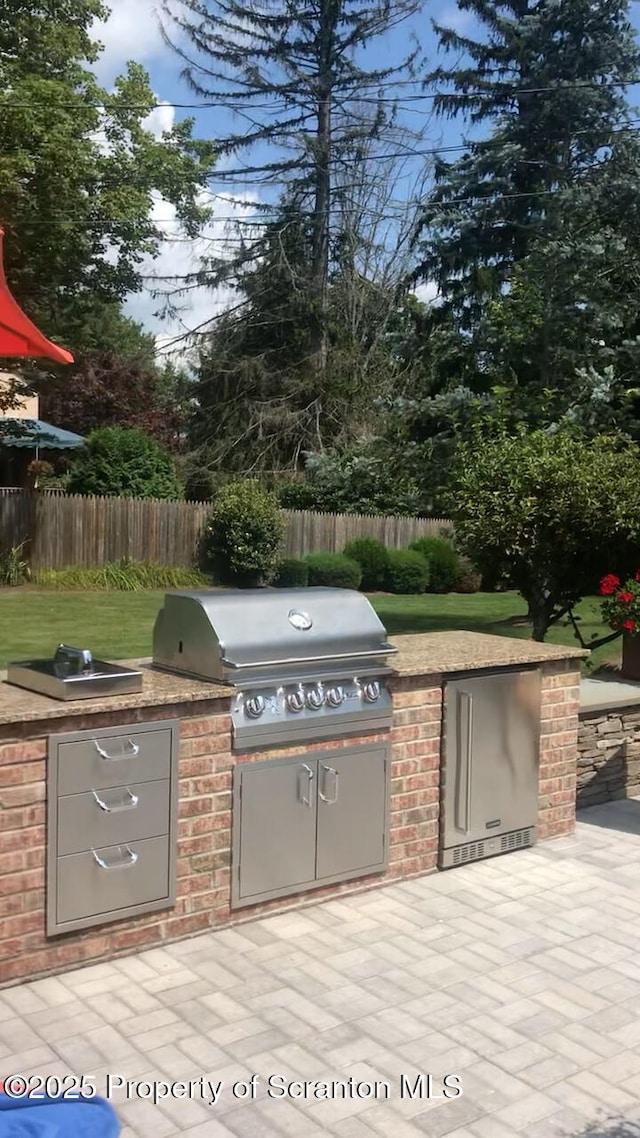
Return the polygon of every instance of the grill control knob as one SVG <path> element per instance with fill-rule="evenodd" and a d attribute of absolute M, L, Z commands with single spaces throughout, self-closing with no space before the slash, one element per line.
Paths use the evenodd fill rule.
<path fill-rule="evenodd" d="M 364 701 L 371 703 L 375 702 L 380 698 L 381 690 L 380 683 L 377 681 L 367 681 L 362 686 L 362 694 Z"/>
<path fill-rule="evenodd" d="M 340 687 L 332 687 L 327 691 L 326 698 L 328 704 L 332 707 L 339 707 L 343 702 L 345 698 L 344 690 Z"/>
<path fill-rule="evenodd" d="M 291 712 L 298 713 L 304 709 L 305 703 L 304 695 L 302 691 L 292 691 L 287 696 L 287 706 Z"/>
<path fill-rule="evenodd" d="M 265 710 L 265 701 L 263 697 L 257 694 L 256 696 L 250 697 L 245 701 L 244 710 L 248 717 L 255 719 L 259 718 Z"/>
<path fill-rule="evenodd" d="M 324 698 L 321 690 L 317 687 L 312 687 L 307 691 L 306 698 L 307 706 L 313 710 L 318 710 L 323 706 Z"/>

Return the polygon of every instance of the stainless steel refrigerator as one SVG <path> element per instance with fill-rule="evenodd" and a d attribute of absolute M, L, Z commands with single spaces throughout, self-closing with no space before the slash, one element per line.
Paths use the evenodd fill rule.
<path fill-rule="evenodd" d="M 445 684 L 440 847 L 439 866 L 447 868 L 531 845 L 535 842 L 538 806 L 541 681 L 539 669 L 519 669 L 456 676 Z"/>

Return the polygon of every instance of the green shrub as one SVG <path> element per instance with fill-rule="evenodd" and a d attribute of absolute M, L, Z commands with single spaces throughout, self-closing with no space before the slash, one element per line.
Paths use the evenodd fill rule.
<path fill-rule="evenodd" d="M 411 594 L 424 593 L 429 583 L 429 561 L 415 550 L 392 549 L 388 550 L 387 591 L 397 594 Z"/>
<path fill-rule="evenodd" d="M 258 481 L 249 479 L 230 483 L 220 490 L 204 531 L 201 548 L 204 566 L 212 569 L 218 582 L 243 587 L 259 586 L 271 580 L 276 570 L 285 531 L 284 521 L 274 495 L 262 487 Z"/>
<path fill-rule="evenodd" d="M 456 593 L 471 594 L 480 591 L 482 584 L 482 576 L 473 563 L 469 558 L 462 556 L 459 560 L 459 567 L 458 578 L 455 587 Z"/>
<path fill-rule="evenodd" d="M 388 559 L 387 550 L 383 543 L 374 538 L 365 536 L 348 543 L 344 550 L 344 554 L 359 564 L 362 572 L 361 589 L 368 591 L 377 591 L 385 588 Z"/>
<path fill-rule="evenodd" d="M 101 590 L 140 591 L 150 589 L 197 588 L 207 587 L 210 583 L 209 578 L 197 569 L 185 567 L 176 567 L 150 562 L 137 562 L 125 558 L 117 562 L 106 563 L 102 566 L 79 566 L 56 570 L 36 570 L 33 575 L 34 583 L 42 588 L 57 590 Z"/>
<path fill-rule="evenodd" d="M 182 490 L 172 456 L 152 438 L 137 428 L 104 427 L 92 432 L 74 459 L 67 482 L 67 491 L 72 494 L 174 500 L 182 498 Z"/>
<path fill-rule="evenodd" d="M 448 592 L 454 590 L 459 576 L 459 554 L 448 539 L 440 537 L 421 537 L 412 542 L 409 548 L 428 559 L 430 570 L 430 580 L 429 591 L 440 593 Z"/>
<path fill-rule="evenodd" d="M 309 579 L 309 566 L 304 560 L 290 558 L 281 560 L 278 566 L 274 580 L 275 587 L 284 588 L 288 588 L 307 587 Z"/>
<path fill-rule="evenodd" d="M 305 561 L 308 567 L 310 585 L 354 589 L 359 589 L 362 577 L 362 571 L 357 562 L 340 553 L 314 553 L 306 556 Z"/>

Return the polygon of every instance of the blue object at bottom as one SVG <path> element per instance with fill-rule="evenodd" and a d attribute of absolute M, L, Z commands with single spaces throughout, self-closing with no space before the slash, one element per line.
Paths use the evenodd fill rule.
<path fill-rule="evenodd" d="M 38 1099 L 13 1099 L 0 1092 L 0 1138 L 118 1138 L 121 1132 L 121 1125 L 111 1105 L 101 1097 L 69 1099 L 43 1097 Z"/>

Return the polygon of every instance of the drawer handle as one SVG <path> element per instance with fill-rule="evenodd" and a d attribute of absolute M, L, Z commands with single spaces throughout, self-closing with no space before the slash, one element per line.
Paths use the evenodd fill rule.
<path fill-rule="evenodd" d="M 122 860 L 111 864 L 101 857 L 96 850 L 92 849 L 92 853 L 96 862 L 102 869 L 111 870 L 132 867 L 138 860 L 138 854 L 130 849 L 127 845 L 124 847 L 118 847 L 122 850 L 124 848 L 128 856 L 127 860 Z"/>
<path fill-rule="evenodd" d="M 100 747 L 99 743 L 94 740 L 95 747 L 98 753 L 104 760 L 111 761 L 115 761 L 132 758 L 137 756 L 140 750 L 139 746 L 130 739 L 127 740 L 130 748 L 129 751 L 125 750 L 120 754 L 112 755 Z"/>
<path fill-rule="evenodd" d="M 138 796 L 134 794 L 126 787 L 124 792 L 128 797 L 127 801 L 124 800 L 115 805 L 108 805 L 99 795 L 94 789 L 92 792 L 96 803 L 102 811 L 109 813 L 111 812 L 116 813 L 133 809 L 138 805 L 139 800 Z"/>

